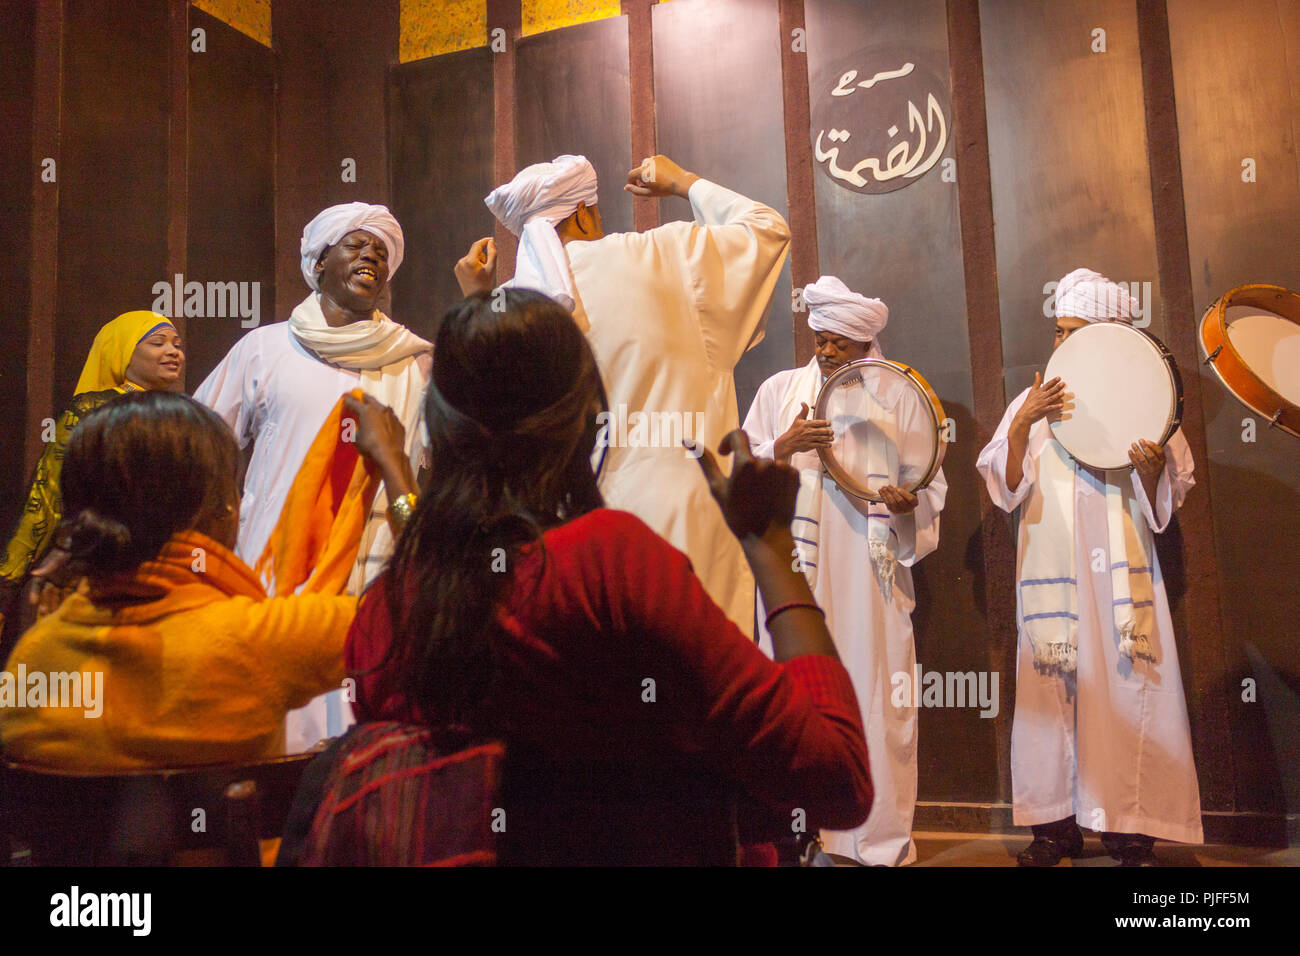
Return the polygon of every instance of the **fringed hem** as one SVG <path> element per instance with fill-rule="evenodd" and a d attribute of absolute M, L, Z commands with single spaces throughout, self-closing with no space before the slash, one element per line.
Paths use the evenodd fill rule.
<path fill-rule="evenodd" d="M 1121 637 L 1118 649 L 1120 654 L 1130 660 L 1141 659 L 1155 663 L 1155 657 L 1148 634 L 1133 634 L 1133 624 L 1126 624 L 1121 629 Z"/>
<path fill-rule="evenodd" d="M 1076 670 L 1077 662 L 1077 649 L 1074 644 L 1066 640 L 1047 642 L 1040 642 L 1031 640 L 1035 666 L 1039 669 L 1064 673 L 1071 673 Z"/>
<path fill-rule="evenodd" d="M 887 541 L 871 540 L 867 543 L 869 552 L 882 595 L 887 601 L 892 599 L 893 584 L 896 565 L 896 559 L 888 550 Z"/>

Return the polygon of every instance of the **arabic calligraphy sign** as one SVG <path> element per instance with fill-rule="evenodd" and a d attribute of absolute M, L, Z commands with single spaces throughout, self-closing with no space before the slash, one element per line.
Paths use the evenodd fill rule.
<path fill-rule="evenodd" d="M 947 87 L 922 53 L 894 47 L 866 49 L 841 62 L 812 89 L 812 127 L 814 158 L 817 166 L 837 185 L 858 193 L 877 194 L 893 191 L 911 184 L 937 166 L 948 143 L 951 113 Z"/>

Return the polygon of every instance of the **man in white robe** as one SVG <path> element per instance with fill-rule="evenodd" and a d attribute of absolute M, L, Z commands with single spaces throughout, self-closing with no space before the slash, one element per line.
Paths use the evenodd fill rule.
<path fill-rule="evenodd" d="M 1165 530 L 1193 483 L 1191 450 L 1179 429 L 1163 448 L 1145 440 L 1130 449 L 1131 470 L 1095 471 L 1068 458 L 1053 436 L 1048 422 L 1060 416 L 1069 383 L 1036 381 L 1013 400 L 977 463 L 995 505 L 1013 514 L 1017 536 L 1017 615 L 1019 647 L 1011 758 L 1014 824 L 1032 826 L 1035 840 L 1018 856 L 1021 866 L 1048 866 L 1083 850 L 1081 826 L 1102 832 L 1105 848 L 1125 865 L 1152 865 L 1154 838 L 1190 843 L 1202 842 L 1199 795 L 1186 708 L 1169 608 L 1152 536 Z M 1075 330 L 1093 321 L 1132 321 L 1133 307 L 1124 288 L 1082 268 L 1064 277 L 1055 292 L 1056 348 Z M 1055 599 L 1044 596 L 1063 585 Z"/>
<path fill-rule="evenodd" d="M 859 697 L 876 797 L 866 822 L 853 832 L 822 831 L 825 850 L 861 864 L 893 866 L 915 862 L 916 850 L 910 835 L 917 793 L 917 710 L 909 697 L 896 701 L 894 675 L 914 674 L 915 654 L 911 616 L 916 600 L 910 568 L 936 548 L 947 485 L 941 468 L 927 487 L 913 494 L 892 483 L 879 488 L 885 503 L 870 503 L 843 491 L 823 469 L 816 448 L 832 443 L 831 422 L 808 418 L 825 378 L 846 362 L 865 357 L 884 358 L 876 338 L 889 319 L 885 303 L 853 293 L 836 277 L 823 277 L 802 291 L 817 345 L 814 357 L 806 367 L 778 373 L 760 386 L 743 427 L 753 443 L 753 455 L 789 463 L 800 471 L 801 491 L 793 529 L 802 564 Z M 926 461 L 933 448 L 933 430 L 920 407 L 892 394 L 875 396 L 896 416 L 897 455 L 905 461 Z M 907 484 L 906 469 L 891 479 Z"/>
<path fill-rule="evenodd" d="M 600 368 L 610 407 L 601 489 L 608 506 L 630 511 L 688 555 L 707 592 L 746 634 L 753 634 L 754 584 L 738 543 L 726 528 L 696 461 L 681 445 L 691 438 L 713 449 L 739 423 L 733 370 L 744 352 L 764 338 L 766 310 L 789 248 L 789 226 L 775 210 L 686 171 L 665 156 L 651 157 L 629 173 L 626 190 L 641 196 L 678 196 L 690 202 L 695 222 L 672 222 L 646 232 L 604 234 L 600 221 L 595 173 L 583 156 L 563 156 L 525 169 L 486 199 L 489 209 L 521 239 L 514 285 L 537 289 L 568 306 L 587 335 Z M 457 268 L 465 292 L 484 287 L 464 278 L 489 256 L 490 243 L 481 240 Z"/>
<path fill-rule="evenodd" d="M 213 409 L 228 423 L 242 447 L 255 442 L 245 477 L 236 554 L 252 567 L 261 557 L 307 452 L 340 396 L 357 387 L 392 408 L 405 427 L 406 449 L 417 472 L 423 462 L 427 441 L 421 421 L 422 396 L 431 368 L 431 345 L 376 309 L 376 302 L 403 258 L 404 245 L 400 225 L 384 206 L 355 202 L 326 208 L 306 226 L 300 245 L 302 274 L 311 290 L 286 321 L 267 325 L 246 333 L 197 389 L 195 399 Z M 323 738 L 340 734 L 353 719 L 343 690 L 324 695 L 288 716 L 285 747 L 289 753 L 307 749 Z M 359 594 L 392 551 L 393 541 L 386 518 L 387 497 L 381 485 L 365 529 L 348 593 Z"/>

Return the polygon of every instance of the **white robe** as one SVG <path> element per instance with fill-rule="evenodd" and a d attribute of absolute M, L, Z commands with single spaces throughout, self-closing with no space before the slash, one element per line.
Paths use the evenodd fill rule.
<path fill-rule="evenodd" d="M 826 850 L 869 865 L 904 865 L 917 859 L 911 831 L 917 793 L 917 708 L 910 703 L 902 707 L 893 704 L 893 675 L 913 675 L 916 661 L 911 616 L 916 598 L 910 568 L 936 548 L 947 483 L 941 468 L 927 487 L 918 492 L 918 507 L 909 515 L 890 515 L 890 528 L 896 536 L 897 560 L 891 599 L 886 600 L 878 586 L 868 550 L 866 502 L 844 492 L 823 472 L 815 595 L 859 699 L 875 796 L 869 818 L 853 832 L 822 831 Z M 800 369 L 779 372 L 761 385 L 744 424 L 757 457 L 774 458 L 774 441 L 791 426 L 798 405 L 781 420 L 783 400 L 790 383 Z M 793 454 L 790 464 L 797 469 L 822 469 L 816 451 Z M 917 421 L 899 421 L 900 433 L 928 444 L 928 433 Z M 771 655 L 770 639 L 764 632 L 760 644 Z M 813 408 L 817 389 L 801 400 Z"/>
<path fill-rule="evenodd" d="M 695 459 L 685 452 L 671 428 L 642 429 L 643 442 L 636 436 L 634 414 L 647 412 L 679 418 L 683 432 L 715 451 L 723 436 L 739 425 L 733 370 L 745 351 L 762 340 L 767 307 L 787 253 L 790 230 L 776 211 L 708 181 L 698 180 L 688 193 L 696 223 L 673 222 L 642 233 L 613 233 L 595 241 L 572 241 L 565 245 L 577 293 L 574 316 L 589 337 L 615 417 L 623 410 L 632 427 L 624 446 L 608 448 L 601 487 L 608 506 L 632 512 L 687 555 L 710 596 L 747 635 L 753 632 L 753 579 L 736 539 L 728 530 Z M 729 458 L 720 462 L 729 471 Z"/>
<path fill-rule="evenodd" d="M 1084 468 L 1075 468 L 1075 506 L 1078 630 L 1077 673 L 1066 676 L 1042 673 L 1034 668 L 1032 648 L 1020 622 L 1022 611 L 1017 596 L 1017 620 L 1020 631 L 1011 756 L 1014 824 L 1023 826 L 1043 824 L 1073 816 L 1081 826 L 1097 831 L 1136 833 L 1187 843 L 1202 843 L 1200 803 L 1186 706 L 1167 597 L 1156 553 L 1150 554 L 1156 626 L 1151 638 L 1156 662 L 1120 657 L 1113 619 L 1104 481 Z M 1028 393 L 1028 388 L 1010 404 L 992 440 L 980 454 L 977 465 L 995 505 L 1012 513 L 1027 499 L 1037 475 L 1036 462 L 1051 434 L 1049 422 L 1040 419 L 1031 429 L 1019 487 L 1013 491 L 1006 484 L 1009 426 Z M 1128 476 L 1150 530 L 1161 533 L 1193 484 L 1193 462 L 1188 444 L 1179 429 L 1166 444 L 1166 465 L 1158 480 L 1154 512 L 1135 469 Z"/>
<path fill-rule="evenodd" d="M 252 567 L 261 555 L 281 513 L 290 488 L 309 449 L 338 398 L 360 384 L 360 373 L 323 363 L 299 343 L 285 321 L 256 328 L 243 336 L 196 390 L 193 398 L 218 413 L 230 426 L 241 447 L 256 441 L 245 477 L 236 554 Z M 286 724 L 286 752 L 302 752 L 323 738 L 340 734 L 355 720 L 342 690 L 319 696 L 303 708 L 290 712 Z M 418 428 L 411 462 L 418 468 L 426 456 L 427 437 L 414 421 L 406 429 Z M 368 556 L 367 580 L 380 570 L 388 554 L 375 553 Z"/>

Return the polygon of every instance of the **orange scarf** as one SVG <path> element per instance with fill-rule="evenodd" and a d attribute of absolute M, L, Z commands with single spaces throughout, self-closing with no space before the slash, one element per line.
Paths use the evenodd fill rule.
<path fill-rule="evenodd" d="M 101 625 L 111 620 L 114 625 L 146 623 L 167 615 L 207 605 L 224 597 L 244 596 L 259 601 L 267 599 L 266 591 L 251 570 L 230 550 L 200 532 L 190 530 L 176 533 L 163 547 L 156 558 L 142 563 L 136 571 L 87 581 L 85 593 L 66 603 L 60 611 L 66 619 L 79 623 Z"/>
<path fill-rule="evenodd" d="M 355 444 L 356 420 L 339 399 L 310 447 L 292 485 L 279 518 L 254 569 L 266 584 L 269 593 L 286 596 L 296 593 L 342 594 L 348 582 L 380 479 L 374 466 L 359 455 Z M 349 393 L 360 400 L 363 394 L 359 388 Z"/>

